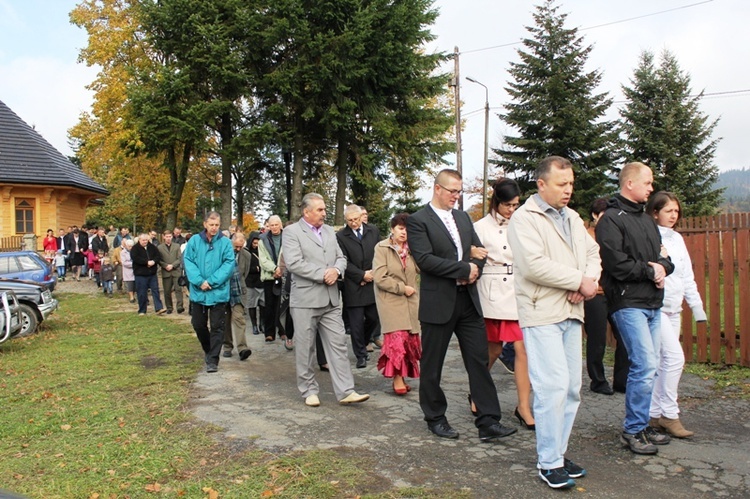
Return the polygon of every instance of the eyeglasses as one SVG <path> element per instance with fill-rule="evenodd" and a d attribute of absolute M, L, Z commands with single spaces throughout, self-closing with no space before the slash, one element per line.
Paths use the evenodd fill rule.
<path fill-rule="evenodd" d="M 445 187 L 440 184 L 436 184 L 444 190 L 448 192 L 451 196 L 462 195 L 464 191 L 462 190 L 453 189 L 449 189 Z"/>

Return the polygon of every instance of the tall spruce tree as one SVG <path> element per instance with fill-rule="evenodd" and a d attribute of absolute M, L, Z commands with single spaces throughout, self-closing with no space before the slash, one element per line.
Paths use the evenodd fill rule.
<path fill-rule="evenodd" d="M 654 173 L 655 189 L 673 191 L 683 202 L 684 216 L 710 215 L 716 212 L 721 201 L 722 189 L 712 189 L 718 177 L 718 168 L 713 162 L 718 139 L 710 138 L 718 120 L 711 121 L 699 110 L 699 102 L 703 92 L 697 96 L 691 96 L 690 76 L 682 71 L 674 55 L 667 51 L 662 53 L 658 69 L 654 62 L 654 54 L 645 50 L 631 80 L 631 87 L 622 86 L 627 102 L 620 112 L 623 119 L 624 155 L 629 160 L 640 161 L 649 165 Z"/>
<path fill-rule="evenodd" d="M 602 78 L 599 71 L 585 72 L 585 64 L 593 47 L 585 47 L 577 29 L 564 27 L 567 14 L 558 13 L 559 8 L 553 0 L 547 0 L 532 14 L 536 25 L 525 28 L 533 36 L 523 40 L 524 48 L 517 51 L 521 62 L 512 62 L 509 72 L 513 79 L 506 88 L 513 101 L 505 105 L 507 112 L 499 115 L 503 121 L 519 132 L 517 136 L 504 136 L 504 146 L 494 151 L 500 159 L 494 161 L 508 176 L 515 177 L 526 194 L 536 191 L 534 171 L 539 160 L 550 155 L 557 155 L 571 159 L 575 169 L 575 191 L 570 206 L 586 216 L 590 202 L 613 188 L 608 173 L 617 157 L 617 139 L 615 123 L 601 119 L 613 101 L 604 93 L 594 93 Z"/>

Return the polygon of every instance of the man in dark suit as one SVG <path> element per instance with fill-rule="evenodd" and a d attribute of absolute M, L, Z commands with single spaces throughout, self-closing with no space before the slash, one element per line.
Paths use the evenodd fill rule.
<path fill-rule="evenodd" d="M 456 334 L 469 379 L 471 397 L 477 408 L 476 424 L 481 442 L 487 442 L 515 433 L 516 429 L 500 425 L 501 412 L 496 390 L 488 369 L 488 346 L 482 311 L 476 286 L 487 254 L 473 228 L 471 219 L 465 212 L 452 209 L 462 192 L 462 177 L 457 171 L 446 169 L 439 172 L 434 183 L 432 201 L 407 219 L 407 227 L 409 246 L 421 273 L 419 318 L 422 328 L 422 350 L 420 384 L 420 404 L 429 428 L 435 435 L 445 438 L 458 438 L 458 432 L 451 427 L 445 415 L 447 403 L 440 381 L 444 359 L 453 333 Z M 477 249 L 472 255 L 472 245 Z"/>
<path fill-rule="evenodd" d="M 344 312 L 348 317 L 353 351 L 357 359 L 356 368 L 365 368 L 367 364 L 367 344 L 378 336 L 379 320 L 375 300 L 372 267 L 375 246 L 380 240 L 379 232 L 375 226 L 363 224 L 361 220 L 362 212 L 361 207 L 353 204 L 346 207 L 344 212 L 346 226 L 336 234 L 337 241 L 347 261 L 347 265 L 344 278 L 343 295 Z"/>

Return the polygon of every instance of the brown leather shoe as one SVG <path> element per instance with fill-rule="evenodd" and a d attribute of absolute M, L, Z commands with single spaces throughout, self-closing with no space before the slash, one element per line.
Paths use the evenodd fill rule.
<path fill-rule="evenodd" d="M 650 426 L 656 429 L 663 429 L 660 423 L 659 422 L 660 418 L 657 418 L 651 417 L 649 421 L 649 426 Z"/>
<path fill-rule="evenodd" d="M 694 436 L 694 432 L 685 429 L 678 418 L 673 419 L 667 418 L 662 416 L 659 420 L 659 425 L 668 433 L 673 436 L 677 438 L 686 438 Z"/>

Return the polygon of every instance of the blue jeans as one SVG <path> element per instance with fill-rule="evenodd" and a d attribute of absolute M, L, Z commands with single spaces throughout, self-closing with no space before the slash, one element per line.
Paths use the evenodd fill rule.
<path fill-rule="evenodd" d="M 113 281 L 102 281 L 102 285 L 103 291 L 106 294 L 112 294 L 113 290 Z"/>
<path fill-rule="evenodd" d="M 582 381 L 582 331 L 581 322 L 569 319 L 558 323 L 549 325 L 523 328 L 524 342 L 527 351 L 529 375 L 534 392 L 533 406 L 536 425 L 536 435 L 538 459 L 537 467 L 546 470 L 563 467 L 564 457 L 567 450 L 568 442 L 580 402 L 580 392 Z"/>
<path fill-rule="evenodd" d="M 657 358 L 660 347 L 660 309 L 623 308 L 612 313 L 611 318 L 619 331 L 628 354 L 631 363 L 627 381 L 625 400 L 625 418 L 623 426 L 624 433 L 635 434 L 645 429 L 649 421 L 649 413 L 657 364 Z"/>

